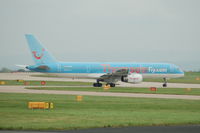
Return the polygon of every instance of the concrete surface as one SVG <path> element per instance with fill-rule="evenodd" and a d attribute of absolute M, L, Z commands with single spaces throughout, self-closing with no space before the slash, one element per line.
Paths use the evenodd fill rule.
<path fill-rule="evenodd" d="M 129 97 L 146 98 L 156 98 L 173 99 L 181 99 L 196 100 L 200 100 L 200 96 L 186 95 L 178 95 L 160 94 L 150 94 L 132 93 L 123 93 L 105 92 L 97 92 L 79 91 L 70 91 L 52 90 L 36 90 L 26 89 L 24 88 L 28 86 L 0 86 L 0 93 L 24 93 L 41 94 L 53 94 L 70 95 L 79 95 L 96 96 L 105 96 L 122 97 Z"/>
<path fill-rule="evenodd" d="M 30 75 L 40 75 L 43 73 L 0 73 L 0 80 L 15 80 L 19 79 L 28 80 L 36 80 L 53 81 L 76 81 L 87 82 L 91 82 L 91 87 L 92 85 L 92 83 L 96 81 L 95 79 L 79 79 L 65 78 L 49 77 L 34 77 Z M 119 82 L 117 86 L 126 87 L 153 87 L 162 88 L 162 83 L 154 82 L 143 82 L 139 84 L 133 84 L 121 82 Z M 168 88 L 200 88 L 200 84 L 191 84 L 175 83 L 168 83 Z"/>

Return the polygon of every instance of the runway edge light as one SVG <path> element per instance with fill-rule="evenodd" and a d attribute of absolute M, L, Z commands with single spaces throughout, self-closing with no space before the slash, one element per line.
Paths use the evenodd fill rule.
<path fill-rule="evenodd" d="M 24 80 L 18 79 L 17 82 L 24 82 Z"/>
<path fill-rule="evenodd" d="M 0 81 L 0 85 L 5 85 L 7 83 L 4 81 Z"/>
<path fill-rule="evenodd" d="M 150 87 L 150 91 L 157 91 L 157 88 L 155 87 Z"/>
<path fill-rule="evenodd" d="M 192 88 L 186 88 L 186 92 L 187 90 L 188 92 L 192 90 Z"/>
<path fill-rule="evenodd" d="M 24 81 L 24 85 L 30 85 L 30 82 L 26 81 Z"/>
<path fill-rule="evenodd" d="M 80 102 L 81 101 L 83 100 L 83 96 L 79 95 L 77 96 L 76 97 L 76 101 Z"/>
<path fill-rule="evenodd" d="M 46 85 L 46 81 L 41 81 L 41 83 L 40 81 L 41 85 Z"/>
<path fill-rule="evenodd" d="M 111 88 L 110 85 L 106 85 L 102 88 L 105 90 L 109 90 Z"/>

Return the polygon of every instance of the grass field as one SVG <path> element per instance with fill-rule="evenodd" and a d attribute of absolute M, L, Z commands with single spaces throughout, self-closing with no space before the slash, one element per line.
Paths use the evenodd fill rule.
<path fill-rule="evenodd" d="M 75 96 L 63 95 L 32 94 L 14 94 L 0 93 L 0 129 L 27 130 L 57 130 L 76 129 L 85 128 L 108 127 L 113 127 L 136 126 L 166 125 L 195 124 L 200 124 L 200 107 L 199 100 L 179 100 L 157 99 L 135 98 L 102 97 L 84 96 L 84 100 L 81 102 L 75 102 Z M 55 108 L 51 110 L 32 110 L 27 108 L 27 101 L 49 101 L 54 103 Z"/>
<path fill-rule="evenodd" d="M 85 82 L 68 81 L 67 82 L 63 81 L 62 81 L 46 81 L 46 85 L 49 86 L 91 86 L 91 83 Z M 23 81 L 19 82 L 16 80 L 0 80 L 0 81 L 4 81 L 6 84 L 4 85 L 24 85 L 24 82 L 28 82 L 27 86 L 28 85 L 39 86 L 41 86 L 41 81 Z"/>
<path fill-rule="evenodd" d="M 200 84 L 200 80 L 197 80 L 195 79 L 198 78 L 200 79 L 200 72 L 185 72 L 185 76 L 180 78 L 176 78 L 168 80 L 169 83 L 187 83 Z M 163 79 L 159 78 L 161 79 L 154 79 L 150 78 L 152 79 L 144 79 L 144 82 L 163 82 Z"/>
<path fill-rule="evenodd" d="M 104 90 L 103 88 L 87 87 L 31 87 L 26 89 L 44 90 L 58 90 L 75 91 L 83 91 L 100 92 L 113 92 L 130 93 L 139 93 L 156 94 L 168 94 L 185 95 L 200 95 L 200 88 L 191 88 L 191 90 L 189 91 L 185 88 L 157 88 L 157 91 L 150 91 L 150 88 L 141 88 L 125 87 L 119 87 L 111 88 L 108 90 Z"/>

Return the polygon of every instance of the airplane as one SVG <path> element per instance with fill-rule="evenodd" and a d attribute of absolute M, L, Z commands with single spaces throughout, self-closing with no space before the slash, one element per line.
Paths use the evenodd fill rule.
<path fill-rule="evenodd" d="M 171 78 L 175 78 L 182 77 L 184 76 L 184 72 L 177 65 L 166 63 L 142 63 L 118 62 L 65 62 L 57 61 L 37 39 L 31 34 L 26 34 L 25 37 L 29 46 L 35 64 L 26 66 L 26 68 L 32 71 L 50 74 L 54 75 L 61 76 L 76 78 L 89 78 L 96 79 L 96 82 L 92 84 L 95 87 L 102 87 L 102 82 L 104 82 L 111 87 L 115 87 L 117 82 L 119 81 L 136 84 L 137 83 L 141 83 L 143 80 L 143 78 L 163 78 L 164 82 L 162 87 L 167 87 L 167 80 Z"/>

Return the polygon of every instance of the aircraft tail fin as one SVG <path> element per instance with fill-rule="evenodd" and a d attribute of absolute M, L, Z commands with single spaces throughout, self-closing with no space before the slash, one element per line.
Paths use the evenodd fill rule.
<path fill-rule="evenodd" d="M 46 48 L 42 46 L 42 45 L 34 36 L 30 34 L 26 34 L 25 36 L 28 43 L 29 47 L 30 48 L 33 59 L 36 64 L 44 64 L 56 62 L 56 59 L 48 52 Z"/>

